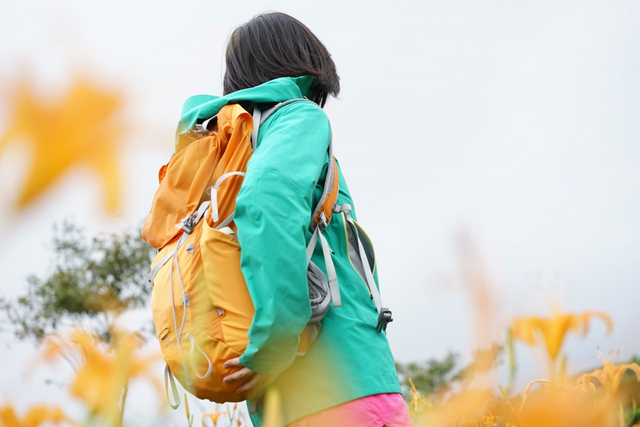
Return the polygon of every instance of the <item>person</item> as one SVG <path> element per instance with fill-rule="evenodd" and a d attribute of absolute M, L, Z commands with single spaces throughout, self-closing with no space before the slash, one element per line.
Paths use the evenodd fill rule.
<path fill-rule="evenodd" d="M 309 226 L 312 209 L 321 195 L 328 164 L 328 147 L 331 136 L 330 123 L 323 109 L 329 97 L 339 95 L 340 82 L 333 59 L 323 44 L 303 23 L 284 13 L 268 12 L 257 16 L 233 31 L 228 42 L 222 98 L 194 97 L 185 103 L 185 111 L 199 111 L 203 118 L 210 117 L 226 104 L 240 102 L 249 112 L 254 104 L 268 106 L 291 99 L 306 98 L 314 102 L 294 102 L 279 109 L 260 127 L 257 147 L 249 162 L 243 184 L 236 201 L 235 221 L 241 248 L 241 266 L 255 309 L 246 353 L 225 363 L 230 373 L 223 381 L 237 386 L 238 392 L 249 392 L 254 398 L 248 406 L 256 409 L 250 416 L 254 426 L 260 426 L 264 410 L 259 398 L 266 390 L 278 392 L 284 424 L 291 426 L 411 426 L 411 421 L 401 391 L 393 357 L 384 331 L 376 331 L 378 312 L 363 278 L 350 261 L 346 215 L 334 214 L 324 234 L 332 250 L 342 303 L 340 307 L 332 307 L 323 319 L 319 335 L 304 356 L 296 356 L 301 334 L 310 318 L 306 246 L 311 237 Z M 355 206 L 340 168 L 338 204 Z M 312 259 L 320 266 L 324 266 L 321 249 L 316 249 Z M 183 118 L 183 124 L 195 118 Z"/>

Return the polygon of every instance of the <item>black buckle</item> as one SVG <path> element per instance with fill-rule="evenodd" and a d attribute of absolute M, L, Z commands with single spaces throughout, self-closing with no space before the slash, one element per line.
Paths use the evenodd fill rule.
<path fill-rule="evenodd" d="M 392 322 L 393 321 L 392 314 L 391 310 L 383 307 L 380 311 L 376 328 L 377 332 L 379 332 L 386 331 L 388 323 Z"/>

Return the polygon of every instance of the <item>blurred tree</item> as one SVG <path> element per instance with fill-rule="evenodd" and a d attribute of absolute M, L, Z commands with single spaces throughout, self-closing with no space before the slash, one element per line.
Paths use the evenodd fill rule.
<path fill-rule="evenodd" d="M 152 288 L 147 278 L 153 251 L 137 234 L 129 232 L 102 237 L 87 238 L 83 230 L 72 222 L 66 221 L 54 227 L 53 250 L 55 258 L 55 269 L 45 280 L 33 275 L 28 277 L 25 293 L 13 300 L 0 297 L 0 311 L 14 328 L 15 335 L 21 339 L 34 339 L 39 342 L 58 327 L 71 323 L 89 325 L 105 340 L 109 341 L 115 317 L 124 311 L 144 305 Z"/>
<path fill-rule="evenodd" d="M 422 362 L 396 363 L 396 368 L 398 372 L 405 399 L 409 402 L 411 395 L 410 378 L 418 392 L 425 397 L 434 396 L 439 397 L 449 392 L 455 384 L 471 378 L 475 375 L 490 371 L 497 365 L 503 348 L 494 343 L 490 348 L 476 350 L 473 355 L 472 360 L 467 366 L 461 366 L 459 361 L 460 355 L 449 351 L 443 359 L 432 358 Z"/>
<path fill-rule="evenodd" d="M 409 400 L 410 394 L 410 387 L 409 377 L 413 382 L 417 391 L 424 396 L 429 396 L 438 393 L 443 393 L 449 390 L 452 384 L 461 378 L 463 371 L 459 365 L 460 355 L 450 352 L 444 358 L 440 359 L 433 358 L 422 362 L 411 362 L 406 364 L 396 363 L 396 366 L 405 398 Z"/>

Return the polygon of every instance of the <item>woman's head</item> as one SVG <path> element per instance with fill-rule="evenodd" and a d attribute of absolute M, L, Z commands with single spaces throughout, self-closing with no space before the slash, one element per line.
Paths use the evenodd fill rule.
<path fill-rule="evenodd" d="M 313 33 L 302 23 L 289 15 L 277 12 L 260 14 L 234 30 L 230 37 L 226 52 L 226 69 L 223 84 L 224 94 L 259 85 L 273 79 L 283 77 L 314 76 L 315 80 L 311 88 L 313 100 L 322 107 L 330 95 L 337 96 L 340 90 L 339 77 L 334 63 L 327 49 Z"/>

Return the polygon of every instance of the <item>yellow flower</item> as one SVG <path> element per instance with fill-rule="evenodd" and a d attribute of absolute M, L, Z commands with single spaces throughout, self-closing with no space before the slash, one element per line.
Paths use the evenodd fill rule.
<path fill-rule="evenodd" d="M 579 314 L 554 313 L 551 317 L 547 318 L 531 316 L 532 317 L 518 317 L 514 319 L 511 328 L 511 332 L 513 339 L 518 339 L 525 342 L 530 345 L 535 345 L 539 343 L 539 335 L 543 339 L 547 352 L 552 362 L 555 362 L 561 350 L 565 337 L 569 331 L 576 332 L 581 332 L 583 336 L 587 334 L 589 326 L 590 319 L 596 317 L 601 319 L 607 324 L 607 333 L 609 334 L 612 329 L 612 320 L 608 315 L 602 312 L 592 311 Z"/>
<path fill-rule="evenodd" d="M 202 415 L 202 419 L 203 427 L 205 424 L 205 420 L 211 420 L 213 424 L 213 427 L 216 427 L 219 417 L 225 412 L 214 412 L 212 413 L 206 413 Z"/>
<path fill-rule="evenodd" d="M 515 416 L 515 425 L 519 427 L 557 427 L 580 426 L 617 427 L 616 404 L 612 399 L 584 399 L 579 389 L 555 382 L 547 382 L 547 386 L 532 392 L 530 386 L 534 383 L 545 382 L 538 380 L 533 382 L 528 386 L 519 411 Z"/>
<path fill-rule="evenodd" d="M 156 388 L 160 397 L 162 388 L 157 378 L 151 375 L 150 369 L 153 363 L 158 359 L 157 355 L 143 357 L 137 356 L 136 351 L 140 345 L 139 337 L 132 334 L 116 333 L 111 348 L 106 351 L 100 349 L 100 342 L 89 334 L 79 332 L 72 335 L 72 341 L 79 347 L 82 357 L 82 361 L 70 389 L 71 394 L 83 400 L 87 405 L 91 414 L 104 417 L 114 423 L 121 417 L 123 400 L 126 395 L 126 388 L 130 379 L 136 377 L 146 377 Z M 62 348 L 58 345 L 51 344 L 57 348 Z"/>
<path fill-rule="evenodd" d="M 73 166 L 86 165 L 98 173 L 104 183 L 106 207 L 113 212 L 117 209 L 120 180 L 116 159 L 116 145 L 122 135 L 123 127 L 115 120 L 114 115 L 120 107 L 120 97 L 104 91 L 85 81 L 78 81 L 65 98 L 54 105 L 36 98 L 27 84 L 19 84 L 8 110 L 13 112 L 6 134 L 0 136 L 0 152 L 9 141 L 16 140 L 31 144 L 33 151 L 33 158 L 17 203 L 18 207 L 23 208 L 29 204 Z"/>
<path fill-rule="evenodd" d="M 597 369 L 592 372 L 581 375 L 577 380 L 577 384 L 583 388 L 592 389 L 593 385 L 590 380 L 595 378 L 603 387 L 609 396 L 613 395 L 617 393 L 619 389 L 621 380 L 624 373 L 629 370 L 634 372 L 638 381 L 640 381 L 640 365 L 634 363 L 617 365 L 611 362 L 611 358 L 605 359 L 604 355 L 600 354 L 603 365 L 603 369 Z"/>
<path fill-rule="evenodd" d="M 493 397 L 489 390 L 475 389 L 468 389 L 456 394 L 452 395 L 439 404 L 424 410 L 414 419 L 414 424 L 422 427 L 465 426 L 475 426 L 482 417 L 487 414 L 491 406 Z"/>
<path fill-rule="evenodd" d="M 70 425 L 75 425 L 75 423 L 66 417 L 63 413 L 60 408 L 56 407 L 34 406 L 28 411 L 23 420 L 20 420 L 11 406 L 5 405 L 4 407 L 0 407 L 0 425 L 4 427 L 36 427 L 44 424 L 45 423 L 49 424 L 53 423 L 57 425 L 64 423 Z"/>
<path fill-rule="evenodd" d="M 426 408 L 431 408 L 432 406 L 425 398 L 416 388 L 413 382 L 411 377 L 409 375 L 408 379 L 411 387 L 411 395 L 409 404 L 409 408 L 412 418 L 414 419 Z"/>

